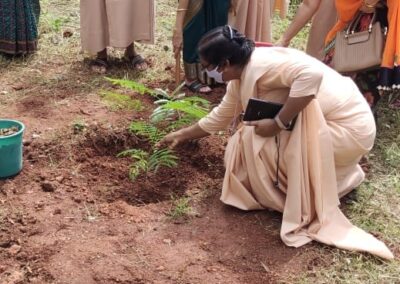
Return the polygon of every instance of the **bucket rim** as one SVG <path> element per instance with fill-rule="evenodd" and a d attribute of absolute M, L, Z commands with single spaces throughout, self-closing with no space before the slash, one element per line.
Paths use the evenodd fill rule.
<path fill-rule="evenodd" d="M 0 140 L 9 139 L 13 137 L 15 137 L 20 135 L 24 132 L 25 128 L 25 125 L 21 122 L 17 120 L 11 119 L 0 119 L 0 122 L 10 122 L 18 124 L 20 127 L 19 131 L 13 134 L 8 136 L 0 137 Z"/>

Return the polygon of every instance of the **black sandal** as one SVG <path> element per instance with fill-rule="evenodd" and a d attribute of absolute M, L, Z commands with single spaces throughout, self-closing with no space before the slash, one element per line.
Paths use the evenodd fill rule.
<path fill-rule="evenodd" d="M 134 69 L 141 71 L 144 71 L 148 69 L 148 65 L 144 58 L 139 54 L 137 54 L 132 57 L 130 57 L 128 58 Z M 139 66 L 143 65 L 143 64 L 147 65 L 143 68 L 139 68 Z"/>
<path fill-rule="evenodd" d="M 109 65 L 107 59 L 99 58 L 97 56 L 97 58 L 93 60 L 90 64 L 91 70 L 97 73 L 102 74 L 106 73 L 109 67 Z"/>
<path fill-rule="evenodd" d="M 185 83 L 185 85 L 190 91 L 194 93 L 207 94 L 212 92 L 212 91 L 211 87 L 210 90 L 206 92 L 201 92 L 200 90 L 205 87 L 210 87 L 206 85 L 201 83 L 200 81 L 196 80 L 189 84 L 189 85 Z"/>

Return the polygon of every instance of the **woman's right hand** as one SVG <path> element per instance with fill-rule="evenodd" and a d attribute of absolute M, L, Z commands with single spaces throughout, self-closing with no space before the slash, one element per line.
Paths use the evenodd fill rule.
<path fill-rule="evenodd" d="M 167 147 L 171 149 L 172 149 L 178 145 L 186 141 L 197 139 L 208 136 L 210 134 L 201 129 L 198 123 L 195 124 L 190 126 L 171 133 L 165 136 L 156 146 L 159 147 Z"/>
<path fill-rule="evenodd" d="M 183 44 L 183 31 L 180 29 L 175 29 L 173 33 L 172 43 L 173 45 L 173 50 L 175 58 L 178 58 L 180 52 L 181 52 Z"/>
<path fill-rule="evenodd" d="M 158 142 L 156 146 L 159 147 L 167 147 L 171 149 L 175 148 L 177 145 L 187 140 L 182 133 L 182 131 L 178 131 L 167 134 L 160 142 Z"/>

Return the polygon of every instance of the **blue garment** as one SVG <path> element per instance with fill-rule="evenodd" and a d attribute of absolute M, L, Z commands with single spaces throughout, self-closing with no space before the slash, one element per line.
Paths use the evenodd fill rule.
<path fill-rule="evenodd" d="M 213 29 L 217 27 L 226 25 L 228 20 L 228 13 L 230 6 L 230 0 L 204 0 L 202 7 L 184 27 L 183 32 L 183 59 L 185 63 L 198 63 L 199 60 L 197 52 L 197 47 L 200 40 L 204 34 Z M 199 0 L 191 0 L 194 1 L 201 1 Z"/>
<path fill-rule="evenodd" d="M 40 5 L 39 0 L 0 0 L 0 52 L 11 54 L 25 54 L 34 52 L 37 48 L 38 30 L 37 30 L 40 12 Z"/>

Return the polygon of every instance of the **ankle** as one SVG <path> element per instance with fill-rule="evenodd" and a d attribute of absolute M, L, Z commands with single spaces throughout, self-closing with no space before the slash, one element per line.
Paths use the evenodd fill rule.
<path fill-rule="evenodd" d="M 107 57 L 107 50 L 105 49 L 97 53 L 97 58 L 101 59 L 105 59 L 106 61 Z"/>
<path fill-rule="evenodd" d="M 136 56 L 137 54 L 134 47 L 134 44 L 133 43 L 131 44 L 127 47 L 125 51 L 125 55 L 130 58 Z"/>
<path fill-rule="evenodd" d="M 198 79 L 196 78 L 186 78 L 185 81 L 185 83 L 189 85 L 190 84 L 196 81 Z"/>

